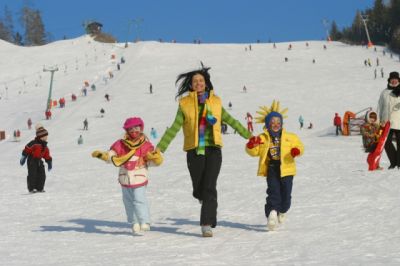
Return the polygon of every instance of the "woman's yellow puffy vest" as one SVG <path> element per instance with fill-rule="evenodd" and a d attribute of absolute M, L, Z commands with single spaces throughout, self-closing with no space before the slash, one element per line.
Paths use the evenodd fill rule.
<path fill-rule="evenodd" d="M 183 150 L 186 151 L 196 148 L 198 146 L 199 138 L 199 131 L 198 127 L 199 121 L 199 114 L 197 93 L 193 91 L 186 96 L 180 99 L 179 104 L 184 116 L 183 126 L 184 140 L 184 145 Z M 221 127 L 222 107 L 221 100 L 218 96 L 214 95 L 213 90 L 208 93 L 210 93 L 209 98 L 206 103 L 208 104 L 211 110 L 212 114 L 218 121 L 212 126 L 214 144 L 218 146 L 222 147 Z"/>

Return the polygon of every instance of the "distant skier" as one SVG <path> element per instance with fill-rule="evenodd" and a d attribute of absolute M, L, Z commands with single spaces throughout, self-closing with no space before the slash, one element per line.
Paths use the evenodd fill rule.
<path fill-rule="evenodd" d="M 228 107 L 231 111 L 233 105 L 232 104 L 229 100 Z"/>
<path fill-rule="evenodd" d="M 248 111 L 246 115 L 247 126 L 248 131 L 252 133 L 254 131 L 253 128 L 253 118 L 252 116 Z"/>
<path fill-rule="evenodd" d="M 29 131 L 30 130 L 32 125 L 32 121 L 31 118 L 28 118 L 27 123 Z"/>
<path fill-rule="evenodd" d="M 105 96 L 104 96 L 107 101 L 110 101 L 110 97 L 109 94 L 106 93 Z"/>
<path fill-rule="evenodd" d="M 47 120 L 48 120 L 52 118 L 52 114 L 50 110 L 51 109 L 47 109 L 45 112 L 46 121 Z"/>
<path fill-rule="evenodd" d="M 100 110 L 100 115 L 103 119 L 105 112 L 105 111 L 102 107 Z"/>
<path fill-rule="evenodd" d="M 157 139 L 158 135 L 156 130 L 153 128 L 151 128 L 150 135 L 152 138 L 153 139 Z"/>
<path fill-rule="evenodd" d="M 88 121 L 86 117 L 84 121 L 83 122 L 83 126 L 84 124 L 83 130 L 88 130 Z"/>
<path fill-rule="evenodd" d="M 336 136 L 338 136 L 340 131 L 341 134 L 343 134 L 341 126 L 342 122 L 341 121 L 341 117 L 337 114 L 339 113 L 335 113 L 335 115 L 333 123 L 336 128 Z"/>
<path fill-rule="evenodd" d="M 151 95 L 153 92 L 153 87 L 151 83 L 150 82 L 149 91 Z"/>
<path fill-rule="evenodd" d="M 301 114 L 298 119 L 300 125 L 300 129 L 302 129 L 304 125 L 304 120 Z"/>
<path fill-rule="evenodd" d="M 29 193 L 41 192 L 45 192 L 44 188 L 46 177 L 44 166 L 42 159 L 44 159 L 48 166 L 48 171 L 52 170 L 52 158 L 49 149 L 47 145 L 47 140 L 48 132 L 42 125 L 38 124 L 36 127 L 36 138 L 27 144 L 22 152 L 22 156 L 20 160 L 20 165 L 23 166 L 27 159 L 27 166 L 28 170 L 27 183 Z"/>
<path fill-rule="evenodd" d="M 228 128 L 226 123 L 222 122 L 221 125 L 221 130 L 222 134 L 227 134 L 227 130 Z"/>
<path fill-rule="evenodd" d="M 313 125 L 311 121 L 308 127 L 308 129 L 312 129 L 313 127 Z"/>
<path fill-rule="evenodd" d="M 246 86 L 243 86 L 243 92 L 246 93 L 247 93 L 247 89 Z"/>
<path fill-rule="evenodd" d="M 117 70 L 120 71 L 120 65 L 121 64 L 117 63 Z"/>
<path fill-rule="evenodd" d="M 78 141 L 78 145 L 82 145 L 83 143 L 83 139 L 82 135 L 79 135 Z"/>

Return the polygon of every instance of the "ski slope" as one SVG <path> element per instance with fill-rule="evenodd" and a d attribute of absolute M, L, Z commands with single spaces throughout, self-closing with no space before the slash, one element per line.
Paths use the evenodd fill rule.
<path fill-rule="evenodd" d="M 40 47 L 17 47 L 0 41 L 0 130 L 6 130 L 6 139 L 0 142 L 0 236 L 0 265 L 315 265 L 400 265 L 400 211 L 399 207 L 400 173 L 397 169 L 389 171 L 387 158 L 384 154 L 381 163 L 385 171 L 367 172 L 366 154 L 361 150 L 361 136 L 336 137 L 332 126 L 334 113 L 354 112 L 369 107 L 376 107 L 380 92 L 386 87 L 388 72 L 400 69 L 399 55 L 382 54 L 383 47 L 377 47 L 377 51 L 363 47 L 317 41 L 292 43 L 292 50 L 287 50 L 289 43 L 278 43 L 275 50 L 271 44 L 252 44 L 252 51 L 246 51 L 244 44 L 177 44 L 150 42 L 130 43 L 126 50 L 123 44 L 100 44 L 84 36 L 76 39 L 60 41 Z M 123 134 L 122 124 L 129 116 L 139 116 L 145 121 L 145 132 L 149 135 L 152 126 L 160 136 L 173 121 L 177 108 L 175 81 L 178 74 L 200 67 L 200 61 L 211 68 L 210 72 L 215 91 L 222 99 L 225 107 L 231 102 L 233 106 L 229 113 L 244 124 L 247 111 L 254 115 L 261 105 L 270 105 L 273 99 L 279 100 L 282 107 L 289 107 L 288 118 L 283 122 L 286 129 L 299 135 L 305 145 L 305 155 L 297 160 L 297 174 L 294 180 L 291 208 L 286 222 L 275 232 L 267 232 L 264 212 L 266 181 L 256 175 L 258 159 L 249 157 L 244 150 L 245 140 L 228 129 L 229 134 L 223 136 L 223 162 L 218 182 L 218 225 L 212 238 L 201 238 L 199 223 L 200 204 L 191 196 L 191 184 L 180 131 L 165 153 L 163 166 L 150 168 L 150 179 L 147 194 L 150 205 L 152 230 L 140 236 L 133 236 L 126 220 L 116 168 L 89 156 L 94 149 L 105 150 Z M 27 168 L 18 165 L 23 146 L 34 137 L 34 130 L 28 130 L 26 122 L 29 117 L 35 123 L 41 123 L 49 132 L 49 146 L 53 159 L 53 170 L 47 174 L 46 193 L 28 194 L 26 187 Z M 52 99 L 66 98 L 66 108 L 52 108 L 53 120 L 44 120 L 51 74 L 42 70 L 56 65 L 59 69 L 54 76 Z M 96 85 L 96 92 L 89 89 L 86 98 L 79 94 L 85 80 Z M 312 121 L 314 129 L 299 129 L 298 115 L 304 116 L 306 128 Z M 21 142 L 15 142 L 11 132 L 21 129 Z M 119 72 L 115 68 L 122 55 L 126 60 Z M 374 79 L 375 59 L 379 57 L 378 78 Z M 89 120 L 89 131 L 82 131 L 84 118 Z M 365 67 L 363 61 L 370 58 L 374 67 Z M 78 135 L 83 135 L 84 145 L 77 146 Z M 78 95 L 77 102 L 71 102 L 71 92 Z M 100 108 L 105 108 L 105 117 L 100 118 Z M 255 125 L 255 131 L 260 134 L 262 125 Z M 381 66 L 385 72 L 385 78 L 379 77 Z M 109 70 L 113 72 L 115 78 L 107 79 Z M 108 103 L 104 97 L 107 92 L 112 98 Z M 153 86 L 153 95 L 148 89 L 151 82 Z"/>

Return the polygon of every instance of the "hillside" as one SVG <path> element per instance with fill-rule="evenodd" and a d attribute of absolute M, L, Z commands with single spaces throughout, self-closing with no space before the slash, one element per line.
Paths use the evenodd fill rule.
<path fill-rule="evenodd" d="M 0 142 L 0 182 L 2 207 L 0 211 L 0 265 L 272 265 L 398 265 L 400 261 L 399 197 L 400 183 L 399 170 L 388 171 L 386 154 L 381 160 L 384 171 L 368 172 L 360 136 L 336 137 L 332 124 L 334 113 L 355 112 L 368 107 L 376 107 L 380 92 L 386 87 L 388 72 L 399 69 L 398 56 L 383 55 L 383 47 L 377 47 L 377 51 L 363 47 L 315 41 L 292 43 L 293 49 L 287 50 L 289 43 L 277 43 L 275 50 L 271 44 L 252 44 L 252 51 L 246 51 L 244 44 L 180 44 L 149 42 L 130 43 L 126 50 L 123 44 L 102 44 L 84 36 L 76 39 L 61 41 L 40 47 L 16 47 L 0 41 L 0 83 L 5 84 L 0 89 L 0 130 L 5 130 L 8 138 Z M 245 125 L 245 112 L 255 113 L 261 105 L 269 105 L 274 98 L 290 109 L 283 127 L 299 135 L 305 145 L 305 155 L 297 160 L 297 173 L 294 183 L 292 206 L 286 223 L 275 232 L 267 232 L 264 212 L 266 181 L 256 176 L 257 160 L 244 153 L 245 140 L 228 129 L 229 134 L 224 136 L 223 161 L 218 183 L 219 203 L 218 214 L 219 222 L 212 239 L 201 238 L 198 224 L 200 204 L 191 197 L 191 185 L 180 133 L 167 149 L 163 166 L 150 169 L 150 180 L 147 192 L 152 218 L 152 230 L 144 235 L 133 237 L 125 218 L 116 168 L 91 158 L 89 153 L 96 149 L 105 150 L 123 134 L 122 125 L 127 116 L 140 116 L 144 120 L 146 134 L 152 126 L 161 134 L 172 124 L 177 108 L 175 81 L 177 74 L 200 67 L 200 61 L 211 68 L 210 72 L 215 91 L 222 99 L 225 107 L 231 102 L 233 106 L 229 113 Z M 20 154 L 25 144 L 34 137 L 34 131 L 27 129 L 26 122 L 29 117 L 36 123 L 41 123 L 49 132 L 49 146 L 54 160 L 53 169 L 47 176 L 46 193 L 31 195 L 26 190 L 26 168 L 19 165 Z M 52 99 L 66 98 L 66 108 L 53 108 L 53 120 L 43 120 L 51 75 L 42 68 L 57 65 L 59 69 L 55 74 Z M 97 85 L 95 91 L 89 90 L 86 98 L 80 94 L 84 81 Z M 385 77 L 374 79 L 376 57 L 385 71 Z M 306 127 L 311 121 L 315 128 L 299 130 L 298 119 L 300 114 L 304 117 Z M 22 135 L 20 143 L 13 141 L 12 131 L 20 128 Z M 119 72 L 115 67 L 122 56 L 126 61 Z M 89 120 L 89 131 L 82 131 L 84 118 Z M 364 67 L 364 60 L 370 58 L 374 67 Z M 84 145 L 77 146 L 78 135 L 83 135 Z M 76 102 L 71 101 L 71 92 L 79 95 Z M 105 118 L 99 118 L 101 108 L 105 108 Z M 103 97 L 107 93 L 112 97 L 110 103 Z M 153 94 L 148 93 L 150 82 L 153 86 Z M 255 132 L 261 132 L 261 125 L 256 125 Z M 115 77 L 108 79 L 110 70 Z"/>

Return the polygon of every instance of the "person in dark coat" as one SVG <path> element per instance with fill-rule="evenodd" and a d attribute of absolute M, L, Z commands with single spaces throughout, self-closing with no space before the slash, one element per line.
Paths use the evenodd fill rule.
<path fill-rule="evenodd" d="M 44 159 L 48 167 L 49 172 L 52 168 L 52 158 L 50 154 L 49 148 L 47 146 L 47 140 L 48 132 L 42 125 L 38 124 L 36 127 L 36 135 L 35 139 L 31 141 L 27 144 L 22 152 L 22 156 L 20 160 L 20 165 L 23 166 L 27 160 L 28 175 L 27 178 L 27 185 L 29 193 L 41 192 L 45 192 L 44 188 L 46 177 L 43 160 Z"/>

